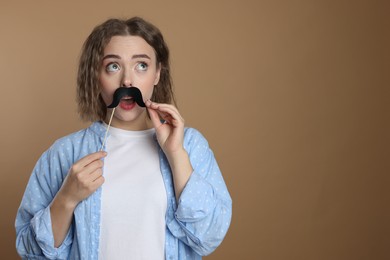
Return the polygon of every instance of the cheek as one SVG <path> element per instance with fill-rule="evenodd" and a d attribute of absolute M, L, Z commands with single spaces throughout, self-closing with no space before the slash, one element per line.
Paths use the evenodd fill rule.
<path fill-rule="evenodd" d="M 102 79 L 99 80 L 100 83 L 101 95 L 103 99 L 106 104 L 110 104 L 112 99 L 113 94 L 115 90 L 115 88 L 110 88 L 108 84 Z"/>
<path fill-rule="evenodd" d="M 151 75 L 148 75 L 148 77 L 137 77 L 133 82 L 133 86 L 139 88 L 141 92 L 144 99 L 150 99 L 154 89 L 154 80 L 152 80 Z"/>
<path fill-rule="evenodd" d="M 152 85 L 146 88 L 142 89 L 141 88 L 142 95 L 144 100 L 149 99 L 151 99 L 154 89 L 154 85 Z"/>
<path fill-rule="evenodd" d="M 112 94 L 114 93 L 107 92 L 103 90 L 101 92 L 101 96 L 106 105 L 110 104 L 112 100 Z"/>

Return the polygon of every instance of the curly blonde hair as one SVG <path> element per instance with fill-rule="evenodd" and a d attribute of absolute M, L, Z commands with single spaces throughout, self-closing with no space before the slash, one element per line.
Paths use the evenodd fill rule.
<path fill-rule="evenodd" d="M 134 17 L 127 20 L 115 19 L 110 19 L 95 27 L 84 43 L 79 62 L 79 66 L 77 80 L 77 96 L 78 112 L 83 120 L 88 121 L 105 120 L 107 112 L 106 105 L 101 96 L 101 89 L 99 81 L 99 73 L 104 53 L 104 49 L 113 36 L 124 36 L 129 35 L 142 37 L 154 50 L 156 55 L 157 65 L 161 65 L 160 79 L 153 92 L 151 100 L 161 103 L 176 103 L 174 96 L 170 71 L 169 54 L 169 50 L 159 29 L 152 24 L 139 17 Z"/>

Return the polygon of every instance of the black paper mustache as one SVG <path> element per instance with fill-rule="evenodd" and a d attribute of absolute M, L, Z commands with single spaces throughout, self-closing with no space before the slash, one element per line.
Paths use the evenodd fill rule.
<path fill-rule="evenodd" d="M 123 97 L 129 96 L 133 98 L 137 104 L 141 107 L 146 107 L 146 106 L 143 100 L 141 91 L 136 87 L 120 87 L 114 92 L 113 96 L 113 100 L 112 103 L 106 108 L 112 108 L 117 107 Z"/>

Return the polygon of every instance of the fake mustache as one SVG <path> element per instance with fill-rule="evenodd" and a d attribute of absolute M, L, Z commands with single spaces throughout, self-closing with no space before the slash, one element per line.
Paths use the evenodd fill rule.
<path fill-rule="evenodd" d="M 120 87 L 114 92 L 113 96 L 113 100 L 112 103 L 106 108 L 112 108 L 117 107 L 123 97 L 129 96 L 133 98 L 136 103 L 141 107 L 146 107 L 146 106 L 143 100 L 141 91 L 136 87 Z"/>

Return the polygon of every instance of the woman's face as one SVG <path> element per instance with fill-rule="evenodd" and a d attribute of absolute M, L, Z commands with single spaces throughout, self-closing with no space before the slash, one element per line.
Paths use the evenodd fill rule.
<path fill-rule="evenodd" d="M 112 102 L 113 94 L 117 88 L 121 86 L 128 87 L 132 86 L 139 88 L 142 94 L 144 101 L 151 98 L 154 87 L 158 83 L 160 74 L 160 66 L 157 65 L 154 49 L 142 38 L 138 36 L 113 36 L 105 48 L 102 63 L 99 74 L 99 80 L 101 87 L 101 95 L 106 105 L 108 105 Z M 120 104 L 116 108 L 112 122 L 112 126 L 124 129 L 133 130 L 139 130 L 146 129 L 147 116 L 146 109 L 138 106 L 132 99 L 125 98 L 121 100 Z M 111 113 L 107 112 L 108 118 Z"/>

